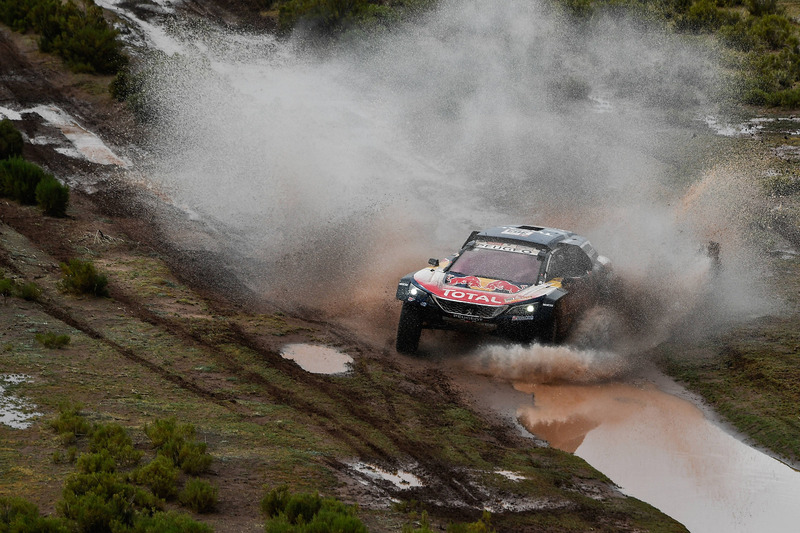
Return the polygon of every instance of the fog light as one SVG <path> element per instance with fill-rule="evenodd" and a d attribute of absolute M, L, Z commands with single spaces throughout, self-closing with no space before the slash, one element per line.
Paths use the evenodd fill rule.
<path fill-rule="evenodd" d="M 530 313 L 534 312 L 535 308 L 535 306 L 533 305 L 529 305 L 526 307 L 526 311 Z"/>
<path fill-rule="evenodd" d="M 415 287 L 411 287 L 409 291 L 409 294 L 413 296 L 416 296 L 418 293 L 419 292 L 417 288 Z"/>

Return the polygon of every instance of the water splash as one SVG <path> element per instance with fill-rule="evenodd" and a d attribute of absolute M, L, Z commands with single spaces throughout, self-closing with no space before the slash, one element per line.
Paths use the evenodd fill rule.
<path fill-rule="evenodd" d="M 631 362 L 623 356 L 612 352 L 563 346 L 554 346 L 534 344 L 529 346 L 515 345 L 493 345 L 482 348 L 465 359 L 463 363 L 468 370 L 479 374 L 491 376 L 514 382 L 539 383 L 570 382 L 575 383 L 589 383 L 607 380 L 618 376 L 630 370 Z"/>
<path fill-rule="evenodd" d="M 517 0 L 494 5 L 470 0 L 446 1 L 414 24 L 329 50 L 323 56 L 306 53 L 296 41 L 278 42 L 273 37 L 233 33 L 206 27 L 201 31 L 177 24 L 157 38 L 172 40 L 159 59 L 148 62 L 148 102 L 154 118 L 148 173 L 175 203 L 220 232 L 229 262 L 254 290 L 286 305 L 312 306 L 327 317 L 384 316 L 398 277 L 419 267 L 428 257 L 449 255 L 471 230 L 497 224 L 528 222 L 569 228 L 588 236 L 633 284 L 652 287 L 652 300 L 669 306 L 695 296 L 697 281 L 709 266 L 695 253 L 705 239 L 698 227 L 677 212 L 682 184 L 696 178 L 683 173 L 706 158 L 701 141 L 686 142 L 695 135 L 712 135 L 695 117 L 713 104 L 718 69 L 709 51 L 621 16 L 598 18 L 591 26 L 577 27 L 560 14 L 536 2 Z"/>

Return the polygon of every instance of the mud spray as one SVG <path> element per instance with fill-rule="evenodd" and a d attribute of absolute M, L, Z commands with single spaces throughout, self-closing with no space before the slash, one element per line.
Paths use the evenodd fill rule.
<path fill-rule="evenodd" d="M 148 61 L 149 109 L 153 112 L 152 165 L 147 171 L 185 211 L 217 229 L 232 250 L 230 262 L 255 290 L 283 306 L 308 306 L 330 319 L 370 318 L 379 338 L 393 337 L 398 307 L 392 298 L 398 277 L 452 251 L 472 229 L 507 223 L 532 223 L 562 227 L 587 235 L 601 252 L 612 258 L 626 291 L 617 309 L 594 311 L 590 330 L 600 324 L 614 340 L 609 351 L 489 346 L 473 363 L 491 373 L 516 372 L 587 380 L 607 378 L 627 366 L 626 355 L 664 338 L 700 307 L 705 317 L 719 316 L 729 302 L 708 303 L 709 260 L 697 251 L 710 238 L 722 242 L 723 262 L 741 250 L 737 226 L 711 189 L 722 191 L 727 206 L 743 190 L 728 185 L 724 169 L 705 169 L 702 136 L 719 82 L 712 53 L 628 19 L 608 17 L 579 26 L 539 3 L 520 0 L 498 3 L 445 1 L 412 25 L 320 53 L 305 51 L 300 41 L 278 42 L 270 37 L 228 34 L 213 29 L 177 29 L 160 55 Z M 754 306 L 748 258 L 736 257 L 737 268 L 726 268 L 717 284 L 737 287 L 737 296 Z M 725 231 L 706 232 L 709 209 Z M 562 371 L 550 361 L 573 361 Z M 684 202 L 683 196 L 691 182 L 699 182 Z"/>

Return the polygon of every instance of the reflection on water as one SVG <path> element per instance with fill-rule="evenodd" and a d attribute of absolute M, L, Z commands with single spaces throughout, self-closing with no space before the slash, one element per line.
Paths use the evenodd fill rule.
<path fill-rule="evenodd" d="M 710 421 L 691 403 L 662 391 L 649 382 L 639 386 L 619 383 L 591 385 L 518 384 L 514 387 L 519 391 L 533 395 L 533 403 L 518 407 L 518 421 L 533 434 L 548 441 L 554 447 L 575 453 L 612 479 L 625 493 L 649 503 L 681 522 L 692 532 L 795 532 L 800 526 L 800 475 L 797 471 L 742 443 Z"/>

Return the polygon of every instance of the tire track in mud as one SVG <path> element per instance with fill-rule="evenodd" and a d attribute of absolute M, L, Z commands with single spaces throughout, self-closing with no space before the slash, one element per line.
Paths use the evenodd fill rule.
<path fill-rule="evenodd" d="M 360 421 L 386 437 L 408 458 L 416 462 L 417 468 L 436 481 L 435 490 L 429 487 L 417 488 L 414 497 L 436 501 L 443 485 L 450 494 L 472 506 L 480 506 L 484 500 L 470 489 L 472 484 L 468 472 L 453 468 L 436 457 L 437 450 L 433 444 L 407 438 L 399 426 L 392 393 L 369 377 L 367 373 L 361 374 L 384 398 L 385 417 L 374 414 L 374 408 L 368 399 L 353 395 L 353 390 L 306 371 L 284 358 L 253 335 L 243 330 L 239 324 L 228 321 L 222 325 L 224 338 L 257 354 L 273 368 L 323 394 L 343 410 L 345 415 Z M 309 415 L 318 417 L 325 422 L 316 426 L 333 438 L 349 447 L 362 460 L 379 460 L 397 466 L 398 457 L 390 454 L 372 442 L 373 436 L 363 431 L 350 431 L 339 424 L 340 416 L 303 397 L 301 391 L 289 390 L 276 385 L 265 377 L 245 367 L 203 337 L 203 332 L 190 329 L 186 324 L 156 314 L 136 302 L 127 300 L 125 295 L 115 295 L 115 299 L 127 306 L 138 319 L 178 336 L 185 342 L 202 347 L 225 371 L 259 387 L 269 398 Z M 418 389 L 430 395 L 429 405 L 447 402 L 464 407 L 462 397 L 452 387 L 447 376 L 441 370 L 408 377 Z M 489 423 L 488 433 L 481 438 L 496 441 L 500 448 L 514 448 L 519 441 L 507 434 L 507 428 Z M 322 322 L 330 333 L 363 354 L 363 348 L 351 334 L 332 329 L 330 324 Z M 393 371 L 400 371 L 399 366 L 391 360 L 381 360 L 382 366 Z M 335 470 L 344 470 L 346 466 L 336 460 L 325 460 Z M 446 425 L 435 419 L 437 413 L 432 413 L 431 426 L 442 427 Z M 214 315 L 226 313 L 221 308 L 214 308 L 213 302 L 208 302 Z M 483 457 L 490 464 L 497 456 Z M 409 497 L 410 491 L 404 490 L 404 497 Z"/>

